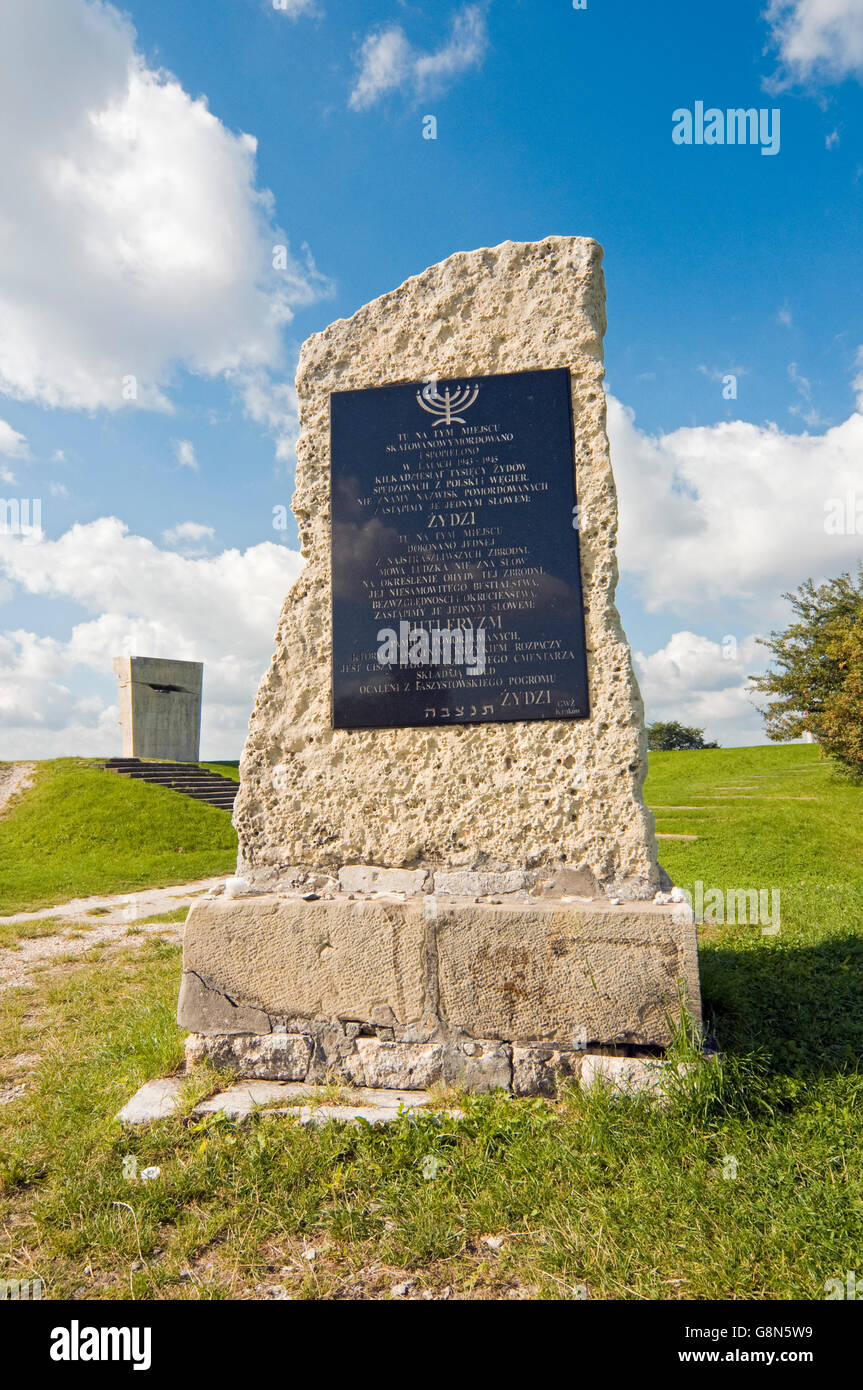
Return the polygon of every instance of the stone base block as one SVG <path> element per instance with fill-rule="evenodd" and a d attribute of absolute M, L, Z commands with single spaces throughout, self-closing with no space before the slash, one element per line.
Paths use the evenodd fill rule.
<path fill-rule="evenodd" d="M 190 1042 L 190 1061 L 206 1056 L 217 1065 L 257 1079 L 319 1081 L 332 1074 L 354 1085 L 418 1091 L 441 1081 L 480 1091 L 502 1088 L 520 1095 L 553 1094 L 559 1077 L 576 1074 L 580 1057 L 591 1048 L 664 1047 L 670 1040 L 682 993 L 690 1014 L 701 1024 L 695 925 L 686 907 L 644 902 L 569 904 L 546 900 L 501 904 L 439 899 L 420 894 L 395 903 L 339 897 L 311 902 L 272 893 L 245 897 L 213 897 L 195 902 L 186 924 L 179 1022 L 197 1036 Z"/>
<path fill-rule="evenodd" d="M 312 1039 L 306 1035 L 270 1034 L 236 1034 L 207 1037 L 191 1034 L 186 1045 L 186 1064 L 192 1067 L 206 1059 L 217 1068 L 237 1072 L 246 1078 L 265 1081 L 303 1081 L 309 1074 L 313 1050 Z"/>
<path fill-rule="evenodd" d="M 586 1055 L 578 1051 L 562 1051 L 557 1048 L 532 1045 L 512 1047 L 512 1090 L 515 1095 L 524 1096 L 542 1095 L 555 1096 L 561 1081 L 578 1077 Z"/>

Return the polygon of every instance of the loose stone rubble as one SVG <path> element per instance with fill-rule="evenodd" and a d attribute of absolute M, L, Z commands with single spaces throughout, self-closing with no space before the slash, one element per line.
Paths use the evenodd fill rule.
<path fill-rule="evenodd" d="M 424 1090 L 402 1090 L 358 1085 L 333 1097 L 332 1087 L 317 1087 L 299 1083 L 246 1080 L 236 1082 L 195 1105 L 191 1113 L 198 1117 L 219 1114 L 240 1122 L 257 1113 L 275 1114 L 317 1128 L 331 1122 L 351 1123 L 363 1120 L 374 1126 L 389 1124 L 406 1115 L 428 1114 L 458 1119 L 464 1114 L 457 1106 L 439 1107 L 434 1093 Z M 660 1103 L 668 1096 L 667 1070 L 661 1059 L 584 1054 L 570 1058 L 570 1067 L 549 1066 L 538 1076 L 524 1074 L 521 1089 L 511 1087 L 515 1095 L 555 1094 L 562 1078 L 577 1080 L 584 1089 L 598 1085 L 622 1097 L 645 1093 Z M 116 1119 L 126 1127 L 162 1121 L 178 1111 L 186 1075 L 145 1083 L 117 1115 Z M 194 1039 L 187 1055 L 191 1067 L 201 1056 Z M 519 1065 L 530 1065 L 533 1059 L 520 1058 Z M 554 1062 L 550 1055 L 542 1060 Z"/>

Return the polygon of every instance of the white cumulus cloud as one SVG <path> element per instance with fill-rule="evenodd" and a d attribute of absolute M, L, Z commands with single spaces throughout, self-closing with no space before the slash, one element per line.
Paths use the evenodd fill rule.
<path fill-rule="evenodd" d="M 738 641 L 731 633 L 721 643 L 685 629 L 674 633 L 663 647 L 652 653 L 634 652 L 634 661 L 648 720 L 667 719 L 705 729 L 707 737 L 727 746 L 766 741 L 762 721 L 749 691 L 751 675 L 764 669 L 769 655 L 752 634 Z"/>
<path fill-rule="evenodd" d="M 239 757 L 258 683 L 269 663 L 279 608 L 302 564 L 299 553 L 271 542 L 207 557 L 177 554 L 131 533 L 120 520 L 108 517 L 72 528 L 56 540 L 28 546 L 19 538 L 0 534 L 0 604 L 22 593 L 43 600 L 78 604 L 83 616 L 62 637 L 48 638 L 20 629 L 2 631 L 2 606 L 0 610 L 0 758 L 47 757 L 64 754 L 109 755 L 120 748 L 111 660 L 116 655 L 139 655 L 204 661 L 205 670 L 203 740 L 204 754 Z"/>
<path fill-rule="evenodd" d="M 771 26 L 772 38 L 778 51 L 784 74 L 777 85 L 787 85 L 791 81 L 824 83 L 840 81 L 852 75 L 863 80 L 863 5 L 860 0 L 771 0 L 765 13 Z"/>
<path fill-rule="evenodd" d="M 317 13 L 316 0 L 267 0 L 275 11 L 285 14 L 288 18 L 295 19 L 307 14 L 311 15 Z"/>
<path fill-rule="evenodd" d="M 858 348 L 856 356 L 856 364 L 859 370 L 853 381 L 853 387 L 856 393 L 857 408 L 860 413 L 863 413 L 863 346 Z"/>
<path fill-rule="evenodd" d="M 174 441 L 174 450 L 177 461 L 181 467 L 187 468 L 195 472 L 199 471 L 199 467 L 194 446 L 191 440 L 184 439 Z"/>
<path fill-rule="evenodd" d="M 171 74 L 149 68 L 136 48 L 134 29 L 112 5 L 96 0 L 7 0 L 0 8 L 0 295 L 0 393 L 52 407 L 88 409 L 142 407 L 169 409 L 170 384 L 179 367 L 209 377 L 239 369 L 279 368 L 282 358 L 282 331 L 294 308 L 315 298 L 323 284 L 308 257 L 302 264 L 290 256 L 276 273 L 272 246 L 288 244 L 275 222 L 272 195 L 256 185 L 256 141 L 251 135 L 231 132 L 209 109 L 205 98 L 192 98 Z"/>
<path fill-rule="evenodd" d="M 622 577 L 630 582 L 647 611 L 682 617 L 692 626 L 674 632 L 656 652 L 637 650 L 634 658 L 649 720 L 667 718 L 706 728 L 708 736 L 726 745 L 765 742 L 764 727 L 750 693 L 748 676 L 765 670 L 771 657 L 755 636 L 785 626 L 791 614 L 781 594 L 795 590 L 809 577 L 819 580 L 856 570 L 863 543 L 863 487 L 859 462 L 863 448 L 863 413 L 853 413 L 844 423 L 820 433 L 790 434 L 771 424 L 760 426 L 738 420 L 651 436 L 638 428 L 632 411 L 609 396 L 608 419 L 613 464 L 619 496 L 619 557 Z M 696 629 L 705 623 L 727 635 L 721 642 Z M 863 369 L 853 383 L 863 408 Z"/>
<path fill-rule="evenodd" d="M 6 457 L 24 459 L 29 457 L 30 452 L 26 437 L 12 428 L 6 421 L 0 419 L 0 454 Z"/>
<path fill-rule="evenodd" d="M 484 5 L 467 4 L 454 14 L 448 39 L 438 48 L 425 53 L 412 45 L 400 25 L 392 24 L 374 30 L 365 37 L 358 54 L 356 79 L 350 95 L 350 106 L 356 110 L 367 110 L 387 94 L 398 89 L 408 91 L 419 100 L 440 94 L 455 80 L 470 69 L 480 66 L 489 47 Z"/>
<path fill-rule="evenodd" d="M 242 402 L 245 415 L 257 423 L 264 425 L 276 441 L 276 458 L 283 463 L 292 464 L 299 432 L 298 401 L 296 390 L 292 382 L 285 380 L 276 380 L 265 370 L 239 372 L 232 375 L 231 381 Z"/>
<path fill-rule="evenodd" d="M 168 545 L 179 546 L 197 545 L 198 543 L 212 539 L 215 535 L 214 528 L 208 525 L 191 521 L 186 521 L 166 530 L 162 533 L 163 539 Z"/>
<path fill-rule="evenodd" d="M 776 426 L 733 421 L 651 436 L 638 429 L 633 412 L 611 397 L 608 404 L 613 465 L 620 498 L 619 556 L 622 571 L 633 580 L 646 609 L 696 616 L 709 608 L 717 618 L 731 607 L 759 623 L 772 622 L 785 611 L 778 596 L 810 578 L 827 577 L 855 568 L 861 547 L 861 535 L 827 526 L 834 502 L 854 493 L 863 499 L 860 460 L 863 455 L 863 414 L 854 413 L 843 423 L 820 433 L 788 434 Z M 856 387 L 863 391 L 863 371 Z"/>

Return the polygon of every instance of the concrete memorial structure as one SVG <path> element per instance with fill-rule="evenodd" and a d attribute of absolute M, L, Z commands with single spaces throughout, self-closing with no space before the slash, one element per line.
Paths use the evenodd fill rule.
<path fill-rule="evenodd" d="M 681 996 L 701 1020 L 695 930 L 689 909 L 670 904 L 642 791 L 647 759 L 642 705 L 614 601 L 616 500 L 605 427 L 602 345 L 606 311 L 600 247 L 590 239 L 556 238 L 457 254 L 313 337 L 303 347 L 298 376 L 301 427 L 294 508 L 306 563 L 280 615 L 274 659 L 261 685 L 244 753 L 234 818 L 240 838 L 237 878 L 193 907 L 187 923 L 179 1020 L 192 1034 L 188 1052 L 259 1078 L 315 1081 L 333 1073 L 359 1085 L 415 1089 L 443 1080 L 525 1094 L 553 1090 L 558 1076 L 579 1073 L 589 1055 L 667 1045 Z"/>
<path fill-rule="evenodd" d="M 202 663 L 141 657 L 118 657 L 113 660 L 113 669 L 119 680 L 119 716 L 123 737 L 123 756 L 129 758 L 145 758 L 194 763 L 199 762 L 203 667 Z"/>

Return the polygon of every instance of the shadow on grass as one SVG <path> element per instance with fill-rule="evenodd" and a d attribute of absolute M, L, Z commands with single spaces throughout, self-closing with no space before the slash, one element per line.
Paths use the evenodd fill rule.
<path fill-rule="evenodd" d="M 736 948 L 728 944 L 704 946 L 699 950 L 705 1022 L 718 1038 L 723 1053 L 760 1053 L 776 1073 L 803 1077 L 856 1070 L 863 1059 L 863 938 L 847 934 L 803 947 L 771 943 L 772 949 Z"/>

